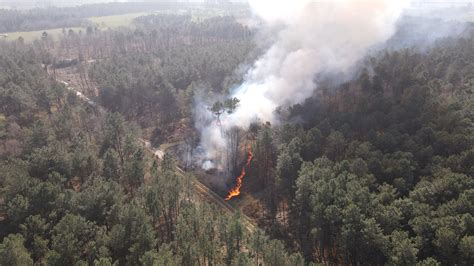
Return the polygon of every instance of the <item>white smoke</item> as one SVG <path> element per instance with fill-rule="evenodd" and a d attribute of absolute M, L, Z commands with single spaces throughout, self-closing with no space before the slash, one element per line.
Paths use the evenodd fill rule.
<path fill-rule="evenodd" d="M 344 0 L 322 1 L 298 0 L 249 0 L 250 5 L 258 17 L 263 20 L 265 26 L 279 28 L 277 40 L 264 55 L 259 58 L 245 76 L 244 83 L 233 92 L 231 96 L 240 99 L 240 105 L 234 113 L 225 115 L 221 118 L 222 126 L 208 119 L 203 126 L 201 119 L 197 127 L 202 133 L 201 144 L 209 157 L 219 163 L 219 154 L 225 147 L 225 139 L 222 132 L 235 125 L 244 128 L 257 119 L 274 123 L 278 122 L 274 112 L 278 106 L 286 106 L 300 102 L 311 95 L 316 88 L 314 77 L 321 72 L 345 72 L 366 54 L 367 49 L 376 44 L 386 41 L 395 32 L 395 24 L 405 7 L 409 4 L 409 0 Z M 201 115 L 209 118 L 213 116 L 208 109 L 203 108 L 199 111 L 206 113 Z"/>

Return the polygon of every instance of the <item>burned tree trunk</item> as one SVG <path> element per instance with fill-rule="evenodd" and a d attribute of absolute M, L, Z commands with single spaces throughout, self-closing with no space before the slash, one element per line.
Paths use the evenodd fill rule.
<path fill-rule="evenodd" d="M 228 173 L 233 175 L 237 173 L 238 167 L 238 163 L 239 149 L 241 141 L 242 135 L 242 131 L 240 128 L 236 127 L 232 127 L 231 129 L 225 131 L 226 141 L 226 168 L 228 172 Z"/>

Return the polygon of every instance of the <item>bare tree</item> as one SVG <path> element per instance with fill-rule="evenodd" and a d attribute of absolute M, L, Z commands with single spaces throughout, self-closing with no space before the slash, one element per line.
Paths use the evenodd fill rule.
<path fill-rule="evenodd" d="M 185 137 L 184 141 L 185 141 L 184 161 L 185 165 L 184 164 L 185 170 L 186 170 L 192 166 L 193 161 L 194 149 L 198 141 L 198 138 L 195 132 L 189 132 Z"/>
<path fill-rule="evenodd" d="M 228 173 L 235 174 L 236 170 L 237 170 L 238 164 L 239 149 L 242 137 L 242 130 L 238 127 L 233 127 L 228 130 L 225 131 L 226 140 L 226 164 Z"/>

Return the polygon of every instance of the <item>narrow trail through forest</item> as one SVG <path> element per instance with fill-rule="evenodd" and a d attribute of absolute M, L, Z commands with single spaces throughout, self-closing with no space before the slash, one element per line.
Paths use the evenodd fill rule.
<path fill-rule="evenodd" d="M 193 179 L 191 181 L 196 192 L 204 201 L 210 202 L 217 206 L 224 212 L 230 215 L 240 211 L 238 208 L 233 206 L 226 201 L 220 196 L 198 180 L 195 176 L 191 174 L 192 175 L 186 175 Z M 66 89 L 72 91 L 84 102 L 92 106 L 97 108 L 101 111 L 106 110 L 86 96 L 79 90 L 73 87 L 65 81 L 61 80 L 56 77 L 56 81 L 61 83 L 65 85 Z M 147 151 L 153 154 L 157 159 L 161 160 L 165 153 L 165 151 L 152 147 L 151 143 L 147 140 L 141 138 L 137 138 L 138 142 L 140 142 Z M 240 212 L 240 216 L 245 227 L 249 232 L 254 232 L 257 227 L 252 219 Z M 180 174 L 184 175 L 187 173 L 176 165 L 176 171 Z"/>

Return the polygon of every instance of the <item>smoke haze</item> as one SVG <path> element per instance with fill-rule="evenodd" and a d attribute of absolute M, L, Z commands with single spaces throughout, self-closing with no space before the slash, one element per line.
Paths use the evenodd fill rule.
<path fill-rule="evenodd" d="M 222 116 L 222 126 L 212 122 L 212 114 L 208 109 L 200 107 L 197 127 L 202 133 L 202 146 L 208 157 L 218 161 L 218 154 L 225 146 L 225 139 L 222 133 L 234 126 L 245 128 L 257 119 L 274 123 L 279 122 L 273 111 L 279 106 L 286 106 L 300 102 L 311 95 L 317 85 L 314 79 L 316 74 L 335 71 L 344 73 L 366 54 L 367 49 L 390 38 L 395 30 L 395 25 L 403 10 L 409 5 L 409 1 L 373 0 L 340 0 L 324 2 L 318 2 L 306 0 L 250 0 L 249 3 L 254 13 L 262 20 L 264 26 L 278 28 L 278 39 L 254 64 L 245 76 L 243 84 L 234 90 L 231 96 L 240 99 L 240 105 L 234 113 Z"/>

